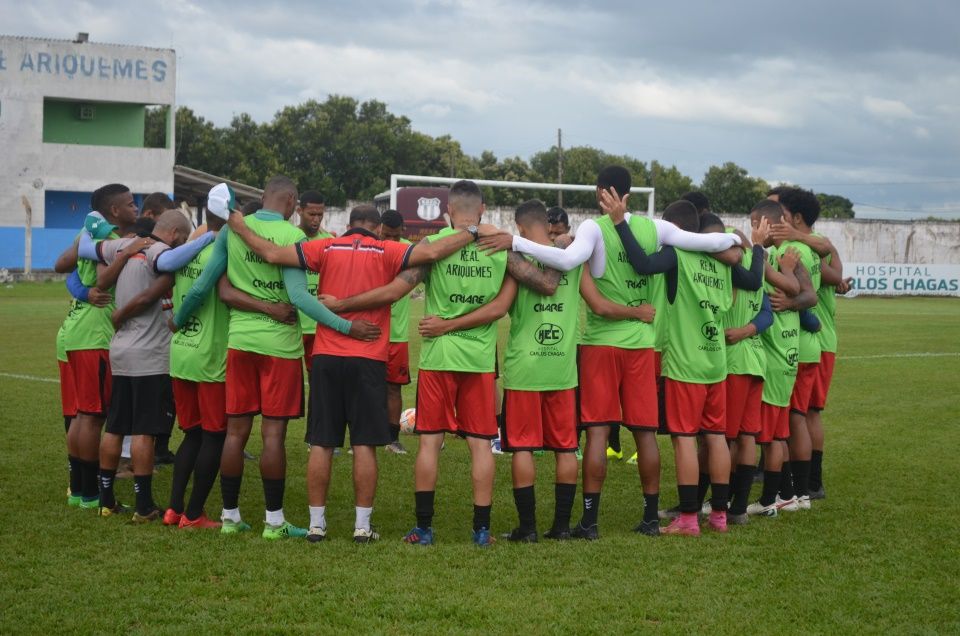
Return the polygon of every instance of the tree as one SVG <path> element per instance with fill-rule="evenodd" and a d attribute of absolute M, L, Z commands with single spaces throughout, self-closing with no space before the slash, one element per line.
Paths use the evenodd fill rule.
<path fill-rule="evenodd" d="M 666 167 L 655 160 L 651 162 L 650 173 L 651 184 L 655 189 L 655 203 L 657 208 L 661 210 L 674 201 L 679 199 L 694 188 L 693 180 L 688 176 L 681 173 L 675 165 Z"/>
<path fill-rule="evenodd" d="M 563 150 L 563 163 L 564 183 L 594 185 L 600 170 L 611 165 L 622 165 L 631 172 L 633 186 L 643 186 L 649 183 L 646 165 L 638 159 L 624 155 L 612 155 L 589 146 L 578 146 Z M 537 153 L 531 157 L 530 165 L 537 180 L 547 182 L 556 182 L 558 170 L 557 164 L 558 150 L 556 145 L 549 150 Z M 596 196 L 594 192 L 564 192 L 564 206 L 591 209 L 597 209 Z M 630 207 L 638 207 L 635 200 Z"/>
<path fill-rule="evenodd" d="M 749 212 L 757 201 L 765 196 L 766 191 L 770 188 L 763 179 L 749 177 L 747 170 L 732 162 L 727 162 L 720 166 L 711 166 L 705 174 L 700 190 L 708 197 L 713 212 L 723 214 L 745 214 Z"/>
<path fill-rule="evenodd" d="M 821 205 L 821 218 L 830 218 L 851 219 L 855 217 L 852 201 L 842 196 L 820 193 L 815 194 Z"/>

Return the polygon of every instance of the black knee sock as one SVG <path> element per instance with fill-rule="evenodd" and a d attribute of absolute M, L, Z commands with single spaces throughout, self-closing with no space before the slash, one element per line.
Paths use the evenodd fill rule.
<path fill-rule="evenodd" d="M 100 469 L 99 474 L 100 500 L 100 506 L 111 509 L 116 506 L 116 501 L 113 489 L 116 470 Z"/>
<path fill-rule="evenodd" d="M 791 470 L 793 474 L 793 481 L 795 494 L 799 497 L 809 495 L 809 486 L 810 464 L 810 460 L 791 461 Z"/>
<path fill-rule="evenodd" d="M 229 476 L 221 473 L 220 479 L 223 507 L 226 510 L 232 510 L 238 508 L 239 495 L 242 481 L 242 475 L 234 476 Z"/>
<path fill-rule="evenodd" d="M 195 427 L 184 432 L 184 437 L 176 453 L 173 472 L 169 507 L 178 513 L 183 513 L 186 488 L 193 472 L 202 441 L 202 432 L 200 427 Z"/>
<path fill-rule="evenodd" d="M 711 492 L 712 494 L 710 503 L 712 511 L 725 511 L 728 509 L 729 501 L 729 483 L 711 483 Z"/>
<path fill-rule="evenodd" d="M 204 506 L 216 479 L 219 468 L 225 437 L 225 433 L 213 433 L 205 431 L 202 434 L 202 443 L 195 463 L 192 492 L 185 511 L 188 520 L 196 520 L 204 511 Z"/>
<path fill-rule="evenodd" d="M 530 486 L 513 489 L 513 495 L 518 514 L 519 522 L 519 529 L 521 533 L 528 534 L 536 531 L 535 495 L 534 486 Z"/>
<path fill-rule="evenodd" d="M 597 524 L 599 506 L 600 504 L 600 493 L 591 493 L 583 492 L 583 511 L 580 523 L 584 528 L 588 528 L 593 525 Z"/>
<path fill-rule="evenodd" d="M 81 466 L 81 460 L 71 455 L 68 455 L 69 471 L 69 479 L 70 495 L 76 497 L 81 496 L 82 490 L 83 470 Z"/>
<path fill-rule="evenodd" d="M 81 482 L 81 488 L 80 493 L 85 501 L 92 501 L 98 497 L 100 489 L 99 466 L 97 461 L 86 461 L 80 460 Z"/>
<path fill-rule="evenodd" d="M 485 529 L 489 530 L 490 526 L 490 522 L 492 505 L 480 506 L 475 504 L 473 508 L 474 509 L 473 520 L 473 529 L 475 532 L 481 529 Z"/>
<path fill-rule="evenodd" d="M 822 474 L 822 467 L 823 451 L 813 450 L 811 457 L 809 487 L 809 491 L 815 491 L 819 490 L 823 487 Z"/>
<path fill-rule="evenodd" d="M 733 514 L 745 514 L 748 503 L 755 467 L 751 464 L 741 464 L 737 465 L 733 480 L 731 483 L 733 490 L 733 501 L 729 511 Z"/>
<path fill-rule="evenodd" d="M 698 485 L 677 485 L 678 493 L 679 507 L 680 513 L 694 513 L 699 511 L 702 505 L 698 501 Z"/>
<path fill-rule="evenodd" d="M 281 510 L 283 506 L 284 493 L 285 489 L 285 479 L 263 479 L 263 487 L 265 503 L 265 507 L 267 511 L 274 511 Z"/>
<path fill-rule="evenodd" d="M 699 475 L 699 479 L 697 489 L 697 498 L 698 506 L 702 506 L 711 483 L 709 474 L 701 472 Z"/>
<path fill-rule="evenodd" d="M 781 473 L 781 482 L 779 492 L 781 499 L 788 500 L 795 496 L 791 465 L 791 461 L 785 461 L 782 466 Z"/>
<path fill-rule="evenodd" d="M 644 503 L 643 521 L 646 522 L 654 521 L 658 520 L 659 493 L 649 494 L 643 493 Z"/>
<path fill-rule="evenodd" d="M 417 527 L 425 530 L 431 527 L 434 514 L 434 507 L 435 491 L 415 491 L 415 511 Z"/>
<path fill-rule="evenodd" d="M 762 492 L 760 502 L 763 506 L 768 506 L 774 503 L 780 487 L 781 479 L 781 471 L 774 471 L 764 470 L 764 476 Z"/>
<path fill-rule="evenodd" d="M 620 439 L 620 424 L 614 424 L 610 426 L 608 438 L 608 445 L 610 449 L 616 452 L 621 452 L 622 449 Z"/>
<path fill-rule="evenodd" d="M 156 507 L 153 500 L 152 493 L 152 474 L 142 476 L 134 475 L 134 486 L 136 501 L 136 512 L 141 515 L 147 515 Z"/>
<path fill-rule="evenodd" d="M 575 484 L 555 483 L 555 511 L 553 523 L 553 528 L 559 530 L 569 529 L 571 516 L 577 485 Z"/>
<path fill-rule="evenodd" d="M 389 428 L 390 432 L 390 437 L 391 443 L 395 443 L 399 441 L 400 427 L 395 425 L 391 423 Z"/>

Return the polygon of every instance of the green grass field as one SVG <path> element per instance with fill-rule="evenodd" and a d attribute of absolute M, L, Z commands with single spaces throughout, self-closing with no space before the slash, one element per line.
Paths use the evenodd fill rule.
<path fill-rule="evenodd" d="M 181 532 L 160 526 L 134 527 L 117 518 L 102 519 L 65 505 L 66 466 L 53 340 L 68 299 L 61 282 L 0 288 L 0 413 L 0 633 L 105 632 L 313 632 L 337 630 L 359 633 L 580 633 L 673 632 L 748 633 L 960 633 L 960 517 L 957 504 L 960 397 L 960 301 L 953 299 L 860 299 L 839 301 L 841 351 L 825 425 L 828 431 L 825 476 L 828 497 L 809 512 L 756 520 L 723 536 L 707 532 L 699 539 L 635 536 L 631 531 L 643 507 L 635 467 L 611 464 L 600 511 L 601 541 L 511 545 L 501 542 L 488 551 L 470 544 L 471 505 L 468 454 L 462 441 L 449 441 L 442 457 L 436 519 L 437 545 L 428 549 L 404 545 L 398 539 L 413 525 L 412 456 L 382 455 L 380 485 L 374 518 L 384 540 L 362 547 L 351 543 L 353 508 L 348 455 L 338 459 L 328 511 L 329 541 L 313 545 L 304 541 L 266 542 L 256 533 L 240 536 Z M 302 419 L 290 425 L 286 514 L 302 526 L 308 521 L 304 481 L 306 454 Z M 499 459 L 493 521 L 496 532 L 508 531 L 515 523 L 507 456 Z M 262 525 L 262 493 L 256 464 L 248 462 L 240 507 L 257 531 Z M 544 529 L 552 516 L 552 457 L 538 459 L 539 522 Z M 662 506 L 676 503 L 672 454 L 664 438 Z M 172 470 L 164 466 L 154 484 L 158 503 L 165 504 Z M 119 482 L 118 497 L 132 503 L 132 483 Z M 219 488 L 215 488 L 207 509 L 213 516 L 220 510 Z M 414 451 L 415 438 L 402 439 Z"/>

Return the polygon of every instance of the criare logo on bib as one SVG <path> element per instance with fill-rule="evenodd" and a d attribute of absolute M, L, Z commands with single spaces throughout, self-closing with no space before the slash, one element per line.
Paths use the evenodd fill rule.
<path fill-rule="evenodd" d="M 441 214 L 440 206 L 441 202 L 439 198 L 434 197 L 432 198 L 422 197 L 418 199 L 417 215 L 422 219 L 429 221 L 439 218 Z"/>

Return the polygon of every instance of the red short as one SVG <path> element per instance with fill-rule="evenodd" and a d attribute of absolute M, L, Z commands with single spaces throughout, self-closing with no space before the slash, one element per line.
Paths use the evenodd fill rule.
<path fill-rule="evenodd" d="M 312 332 L 308 334 L 303 334 L 303 340 L 304 354 L 303 359 L 306 366 L 307 373 L 309 374 L 312 367 L 313 349 L 314 348 L 315 332 Z"/>
<path fill-rule="evenodd" d="M 408 342 L 390 342 L 388 349 L 388 357 L 386 365 L 386 381 L 389 383 L 403 385 L 410 384 Z"/>
<path fill-rule="evenodd" d="M 814 384 L 819 373 L 818 368 L 820 363 L 798 363 L 796 379 L 790 401 L 790 410 L 804 414 L 806 413 L 809 407 Z"/>
<path fill-rule="evenodd" d="M 761 431 L 757 438 L 757 442 L 761 444 L 769 443 L 775 440 L 782 441 L 786 441 L 790 436 L 789 416 L 790 408 L 771 405 L 765 402 L 761 402 Z"/>
<path fill-rule="evenodd" d="M 69 370 L 73 377 L 74 388 L 76 396 L 76 407 L 77 413 L 106 417 L 111 395 L 112 379 L 109 357 L 109 349 L 95 349 L 93 350 L 76 350 L 67 352 Z"/>
<path fill-rule="evenodd" d="M 655 374 L 658 379 L 662 376 L 662 351 L 655 351 Z"/>
<path fill-rule="evenodd" d="M 578 446 L 576 418 L 576 393 L 574 388 L 562 390 L 550 391 L 537 391 L 505 390 L 501 421 L 501 443 L 504 450 L 513 451 L 528 451 L 544 449 L 555 451 L 575 451 Z"/>
<path fill-rule="evenodd" d="M 228 416 L 241 416 L 261 414 L 265 417 L 275 419 L 289 419 L 302 417 L 304 400 L 302 363 L 299 358 L 287 359 L 228 348 L 226 375 L 226 412 Z"/>
<path fill-rule="evenodd" d="M 670 434 L 677 436 L 690 436 L 702 433 L 719 434 L 726 434 L 726 394 L 725 383 L 701 384 L 688 383 L 666 378 L 665 384 L 667 419 L 667 427 Z"/>
<path fill-rule="evenodd" d="M 205 431 L 216 433 L 226 432 L 226 384 L 222 382 L 196 382 L 175 378 L 171 378 L 176 414 L 179 426 L 183 430 L 189 430 L 199 426 Z"/>
<path fill-rule="evenodd" d="M 809 402 L 809 408 L 815 410 L 821 411 L 825 408 L 835 366 L 836 354 L 831 352 L 822 352 L 821 356 L 821 360 L 818 366 L 818 373 L 813 385 Z"/>
<path fill-rule="evenodd" d="M 68 362 L 58 360 L 59 373 L 60 379 L 60 388 L 62 408 L 62 413 L 65 417 L 72 418 L 77 415 L 77 393 L 74 378 L 69 366 Z"/>
<path fill-rule="evenodd" d="M 495 403 L 495 376 L 492 372 L 484 373 L 420 370 L 417 389 L 417 414 L 415 428 L 416 433 L 437 433 L 450 432 L 466 436 L 493 439 L 498 436 Z"/>
<path fill-rule="evenodd" d="M 626 349 L 608 346 L 582 345 L 579 351 L 580 427 L 620 423 L 631 429 L 641 429 L 656 430 L 658 425 L 658 410 L 655 368 L 656 357 L 654 349 Z"/>
<path fill-rule="evenodd" d="M 761 407 L 763 387 L 763 378 L 759 376 L 747 375 L 728 375 L 726 382 L 726 435 L 729 440 L 735 439 L 740 435 L 758 436 L 761 431 Z"/>

